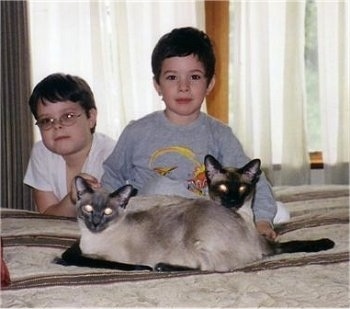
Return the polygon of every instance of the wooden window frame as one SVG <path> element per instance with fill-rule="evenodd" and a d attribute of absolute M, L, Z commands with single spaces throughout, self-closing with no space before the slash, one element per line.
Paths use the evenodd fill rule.
<path fill-rule="evenodd" d="M 205 21 L 206 33 L 209 35 L 213 42 L 217 60 L 216 73 L 216 84 L 212 92 L 207 97 L 206 102 L 208 114 L 218 119 L 227 124 L 228 122 L 229 80 L 228 64 L 229 60 L 229 1 L 226 0 L 222 1 L 205 1 Z M 310 169 L 323 169 L 324 166 L 323 161 L 322 152 L 318 151 L 309 153 L 310 159 Z"/>
<path fill-rule="evenodd" d="M 210 94 L 206 97 L 206 102 L 208 114 L 228 124 L 228 93 L 229 95 L 228 79 L 229 71 L 228 73 L 229 52 L 229 1 L 205 1 L 205 22 L 206 32 L 212 40 L 214 46 L 216 57 L 216 75 L 215 73 L 216 82 L 215 86 Z"/>

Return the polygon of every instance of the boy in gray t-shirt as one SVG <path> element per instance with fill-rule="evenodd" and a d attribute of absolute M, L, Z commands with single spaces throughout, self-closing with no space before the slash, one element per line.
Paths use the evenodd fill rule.
<path fill-rule="evenodd" d="M 211 41 L 205 33 L 194 28 L 187 27 L 173 30 L 161 38 L 156 45 L 152 54 L 152 69 L 154 76 L 154 87 L 165 103 L 165 110 L 154 112 L 136 121 L 132 121 L 123 131 L 112 154 L 103 164 L 105 172 L 102 178 L 102 185 L 108 189 L 113 190 L 127 183 L 132 184 L 141 193 L 174 194 L 186 196 L 206 196 L 207 190 L 203 161 L 206 154 L 210 154 L 217 158 L 224 166 L 241 167 L 250 160 L 245 154 L 240 143 L 233 133 L 230 127 L 200 111 L 203 101 L 215 85 L 215 57 Z M 260 175 L 253 206 L 253 210 L 257 229 L 262 234 L 271 239 L 276 237 L 272 222 L 277 210 L 276 203 L 269 185 L 264 175 Z"/>

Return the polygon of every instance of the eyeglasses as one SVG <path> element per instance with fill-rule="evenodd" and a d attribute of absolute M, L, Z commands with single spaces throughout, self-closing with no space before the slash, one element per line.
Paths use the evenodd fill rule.
<path fill-rule="evenodd" d="M 81 115 L 82 114 L 75 114 L 70 112 L 62 115 L 57 119 L 58 118 L 48 118 L 50 117 L 39 119 L 35 124 L 42 130 L 49 130 L 54 127 L 56 123 L 58 123 L 63 126 L 71 126 L 75 124 L 77 120 Z"/>

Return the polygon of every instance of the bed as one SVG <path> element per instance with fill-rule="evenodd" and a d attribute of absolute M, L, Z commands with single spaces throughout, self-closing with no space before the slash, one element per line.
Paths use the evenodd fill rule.
<path fill-rule="evenodd" d="M 113 270 L 71 266 L 67 267 L 52 263 L 53 259 L 58 256 L 80 236 L 76 220 L 66 218 L 47 216 L 34 212 L 17 210 L 6 208 L 1 208 L 1 236 L 3 243 L 3 259 L 9 271 L 11 282 L 8 286 L 2 286 L 1 297 L 2 307 L 346 307 L 350 307 L 349 296 L 349 187 L 341 185 L 278 187 L 273 188 L 277 199 L 285 204 L 291 213 L 291 220 L 276 227 L 280 235 L 278 240 L 330 238 L 337 244 L 331 250 L 315 253 L 286 254 L 270 257 L 231 272 L 221 273 L 192 271 L 163 273 L 144 271 L 135 271 L 129 272 Z"/>

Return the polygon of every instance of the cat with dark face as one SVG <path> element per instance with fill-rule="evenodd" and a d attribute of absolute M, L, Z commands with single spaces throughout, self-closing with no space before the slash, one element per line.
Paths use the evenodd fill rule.
<path fill-rule="evenodd" d="M 261 173 L 260 166 L 261 164 L 259 159 L 252 160 L 241 168 L 231 168 L 233 167 L 224 168 L 212 155 L 207 155 L 205 158 L 205 170 L 209 195 L 212 200 L 225 207 L 237 210 L 245 203 L 250 202 L 255 190 L 255 185 L 258 180 Z"/>
<path fill-rule="evenodd" d="M 253 195 L 256 183 L 260 174 L 260 160 L 254 159 L 241 168 L 225 168 L 213 157 L 208 154 L 205 158 L 205 163 L 210 199 L 197 198 L 193 199 L 178 197 L 132 197 L 134 191 L 131 185 L 127 185 L 110 194 L 100 189 L 94 190 L 80 176 L 75 179 L 78 199 L 76 205 L 81 235 L 80 241 L 64 252 L 61 262 L 67 265 L 76 265 L 114 268 L 126 270 L 137 270 L 144 269 L 161 271 L 186 270 L 190 269 L 216 271 L 229 271 L 259 260 L 268 255 L 290 252 L 313 252 L 330 249 L 334 246 L 334 242 L 328 239 L 308 241 L 295 241 L 280 243 L 268 241 L 257 232 L 254 224 L 250 201 Z"/>

